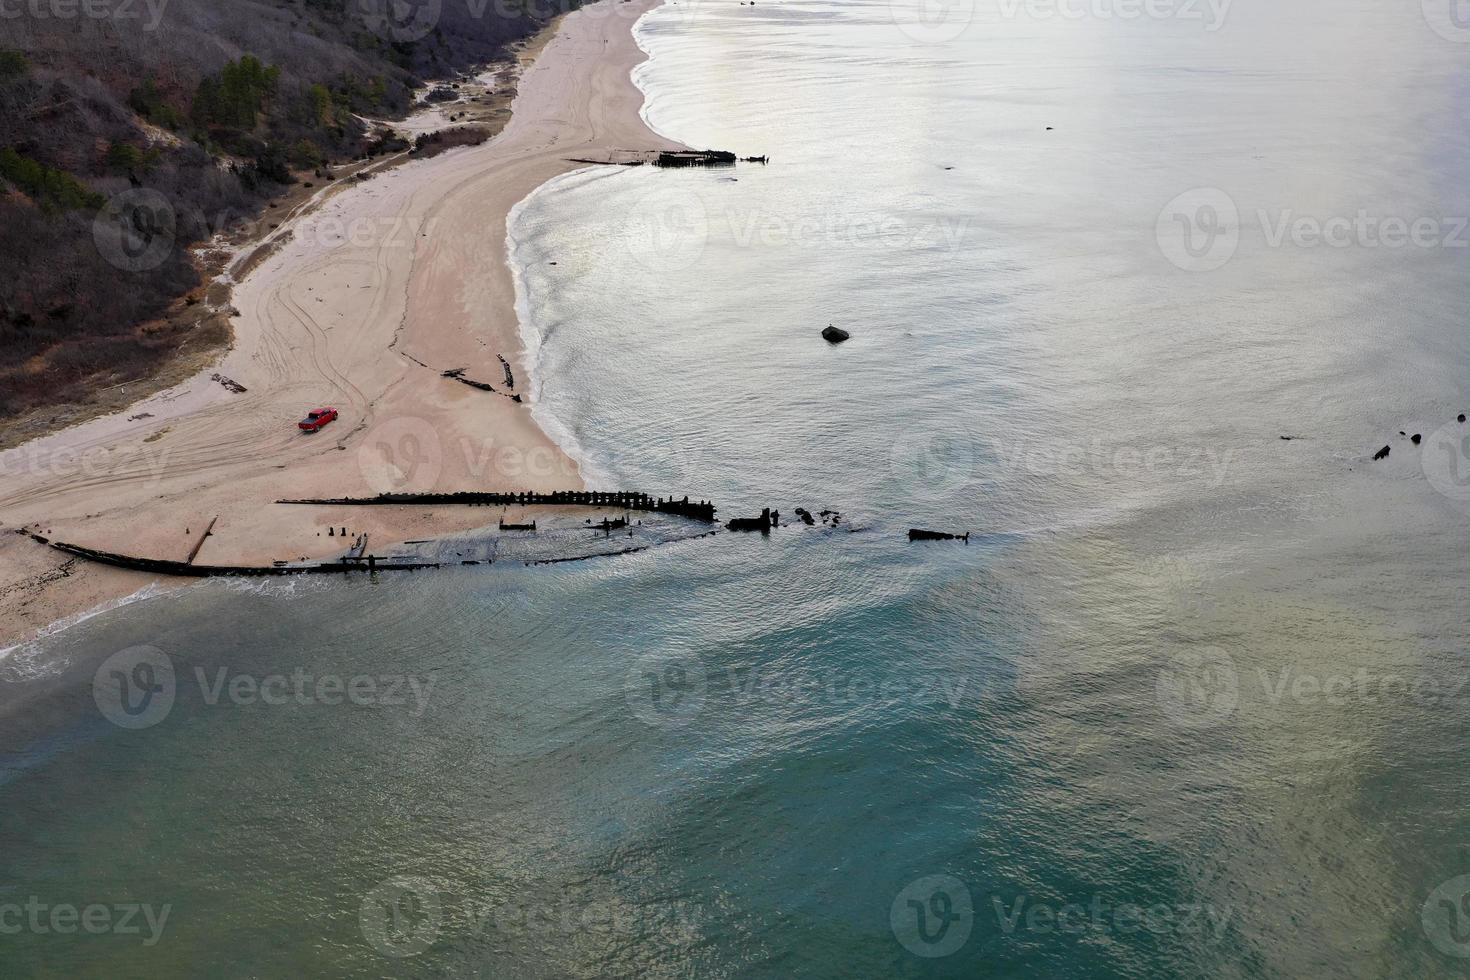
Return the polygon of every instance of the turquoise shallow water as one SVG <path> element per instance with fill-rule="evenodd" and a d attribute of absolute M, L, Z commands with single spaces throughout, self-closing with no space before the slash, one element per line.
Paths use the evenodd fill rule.
<path fill-rule="evenodd" d="M 1451 976 L 1470 963 L 1466 838 L 1465 493 L 1463 282 L 1465 53 L 1412 5 L 1234 3 L 1215 26 L 1185 17 L 1048 17 L 1032 5 L 977 5 L 959 34 L 913 7 L 806 0 L 748 6 L 678 2 L 640 23 L 651 123 L 686 142 L 773 157 L 732 171 L 589 170 L 550 184 L 522 207 L 512 228 L 538 359 L 537 411 L 606 483 L 710 496 L 732 516 L 767 506 L 841 510 L 842 525 L 686 542 L 608 562 L 532 569 L 496 566 L 364 583 L 200 587 L 100 616 L 0 663 L 0 930 L 45 907 L 0 941 L 5 974 L 85 976 Z M 1280 223 L 1358 218 L 1380 233 L 1389 217 L 1434 223 L 1426 246 L 1322 245 Z M 52 909 L 169 909 L 159 931 L 57 932 Z M 973 530 L 970 545 L 908 545 L 909 525 Z M 839 349 L 816 336 L 828 321 L 854 331 Z"/>

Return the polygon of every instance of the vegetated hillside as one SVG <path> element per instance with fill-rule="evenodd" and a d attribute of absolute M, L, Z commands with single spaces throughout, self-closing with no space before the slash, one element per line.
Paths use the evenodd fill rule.
<path fill-rule="evenodd" d="M 187 318 L 158 319 L 199 282 L 186 249 L 220 231 L 222 222 L 251 217 L 298 172 L 371 151 L 360 116 L 395 115 L 411 106 L 413 86 L 492 59 L 557 13 L 543 2 L 530 11 L 499 0 L 96 0 L 63 18 L 47 3 L 0 24 L 0 418 L 71 399 L 86 386 L 145 376 L 190 337 Z"/>

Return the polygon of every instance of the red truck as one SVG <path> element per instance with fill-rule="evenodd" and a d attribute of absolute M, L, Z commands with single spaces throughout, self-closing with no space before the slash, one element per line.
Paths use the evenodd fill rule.
<path fill-rule="evenodd" d="M 323 407 L 308 413 L 306 417 L 298 423 L 298 428 L 304 431 L 314 433 L 338 417 L 338 411 L 332 407 Z"/>

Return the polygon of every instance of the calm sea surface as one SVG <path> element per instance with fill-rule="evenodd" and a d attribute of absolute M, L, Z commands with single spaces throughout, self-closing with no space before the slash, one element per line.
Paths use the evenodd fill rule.
<path fill-rule="evenodd" d="M 1470 280 L 1470 37 L 1445 4 L 1240 0 L 1232 4 L 979 0 L 949 8 L 869 2 L 675 2 L 640 22 L 650 123 L 686 143 L 772 157 L 730 170 L 593 169 L 556 181 L 525 202 L 511 227 L 540 381 L 536 410 L 601 484 L 712 497 L 727 518 L 769 507 L 840 511 L 839 524 L 691 541 L 615 560 L 533 569 L 499 566 L 358 583 L 212 584 L 126 606 L 0 660 L 0 972 L 7 976 L 1426 977 L 1470 970 L 1470 558 L 1470 495 L 1467 284 Z M 969 543 L 907 544 L 909 526 L 971 532 Z M 818 337 L 829 322 L 854 334 L 838 348 Z"/>

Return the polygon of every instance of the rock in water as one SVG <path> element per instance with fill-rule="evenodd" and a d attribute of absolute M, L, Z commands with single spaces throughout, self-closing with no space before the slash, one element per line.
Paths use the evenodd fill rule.
<path fill-rule="evenodd" d="M 1411 438 L 1411 442 L 1415 445 L 1419 445 L 1422 440 L 1422 434 L 1415 433 Z"/>
<path fill-rule="evenodd" d="M 918 541 L 960 540 L 968 544 L 970 533 L 956 534 L 915 528 L 911 528 L 908 533 L 909 542 Z"/>
<path fill-rule="evenodd" d="M 1378 461 L 1388 457 L 1391 450 L 1391 446 L 1385 446 L 1374 455 L 1373 460 Z"/>
<path fill-rule="evenodd" d="M 850 338 L 849 332 L 829 324 L 829 326 L 822 331 L 822 337 L 830 343 L 836 344 L 844 342 Z"/>

